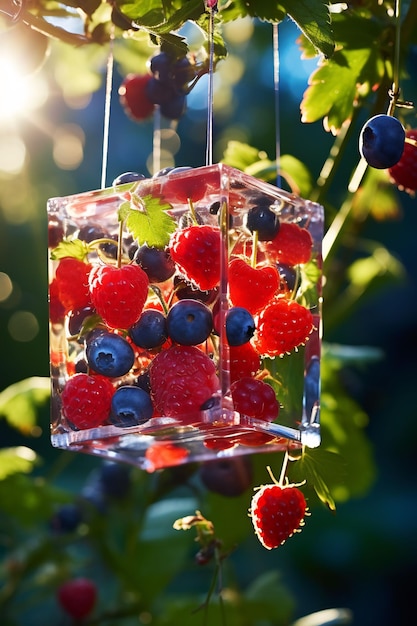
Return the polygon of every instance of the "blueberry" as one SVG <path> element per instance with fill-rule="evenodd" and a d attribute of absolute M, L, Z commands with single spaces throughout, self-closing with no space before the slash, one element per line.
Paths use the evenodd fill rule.
<path fill-rule="evenodd" d="M 153 411 L 153 405 L 149 394 L 139 387 L 135 386 L 122 386 L 117 389 L 112 398 L 110 420 L 113 425 L 123 428 L 139 425 L 144 423 L 152 417 Z"/>
<path fill-rule="evenodd" d="M 54 531 L 62 533 L 67 532 L 74 532 L 78 527 L 82 521 L 83 517 L 82 512 L 79 506 L 72 503 L 64 504 L 57 509 L 54 514 L 51 521 L 51 526 Z"/>
<path fill-rule="evenodd" d="M 165 102 L 160 105 L 160 111 L 162 116 L 168 119 L 173 120 L 178 120 L 182 116 L 185 111 L 186 105 L 186 98 L 185 94 L 177 93 L 169 101 Z"/>
<path fill-rule="evenodd" d="M 255 322 L 250 312 L 246 309 L 242 307 L 233 307 L 227 312 L 225 324 L 226 328 L 226 334 L 227 340 L 230 346 L 239 346 L 248 342 L 254 334 L 255 330 Z"/>
<path fill-rule="evenodd" d="M 88 364 L 92 370 L 99 374 L 113 378 L 122 376 L 128 372 L 132 368 L 135 357 L 133 349 L 126 339 L 119 335 L 105 331 L 93 332 L 86 338 L 86 357 Z"/>
<path fill-rule="evenodd" d="M 242 494 L 251 486 L 253 474 L 252 466 L 250 458 L 246 457 L 239 457 L 235 458 L 227 458 L 206 462 L 200 468 L 199 472 L 201 480 L 204 485 L 208 490 L 227 497 L 236 497 Z"/>
<path fill-rule="evenodd" d="M 174 279 L 174 285 L 176 297 L 180 300 L 185 299 L 189 299 L 198 300 L 208 305 L 213 303 L 216 299 L 218 295 L 218 290 L 217 288 L 207 291 L 202 291 L 198 289 L 189 283 L 188 283 L 181 278 L 177 276 Z"/>
<path fill-rule="evenodd" d="M 90 318 L 95 314 L 95 309 L 90 305 L 84 307 L 72 310 L 68 316 L 68 331 L 71 336 L 76 336 L 80 334 Z"/>
<path fill-rule="evenodd" d="M 359 148 L 361 155 L 371 167 L 378 169 L 384 169 L 392 167 L 400 160 L 403 153 L 405 142 L 405 132 L 404 128 L 397 118 L 387 115 L 381 114 L 373 117 L 364 125 L 361 131 L 359 141 Z"/>
<path fill-rule="evenodd" d="M 280 281 L 284 290 L 286 287 L 289 291 L 293 291 L 296 284 L 297 278 L 297 270 L 292 266 L 285 264 L 278 263 L 277 268 L 279 272 L 280 277 Z"/>
<path fill-rule="evenodd" d="M 161 346 L 168 338 L 167 328 L 165 315 L 160 311 L 152 309 L 146 309 L 141 315 L 139 319 L 129 330 L 129 335 L 135 345 L 145 349 L 151 349 Z"/>
<path fill-rule="evenodd" d="M 150 376 L 149 369 L 147 369 L 138 376 L 133 384 L 137 386 L 145 391 L 150 394 L 151 392 Z"/>
<path fill-rule="evenodd" d="M 168 103 L 172 100 L 176 98 L 176 94 L 174 85 L 166 82 L 154 77 L 151 77 L 146 85 L 145 91 L 146 95 L 150 101 L 154 104 L 161 105 Z"/>
<path fill-rule="evenodd" d="M 128 183 L 134 182 L 145 179 L 145 175 L 135 172 L 126 172 L 121 174 L 113 180 L 113 186 L 116 186 Z"/>
<path fill-rule="evenodd" d="M 211 310 L 201 302 L 189 299 L 185 299 L 179 301 L 172 306 L 167 316 L 167 328 L 169 336 L 173 341 L 180 344 L 189 346 L 203 343 L 209 336 L 213 327 L 213 320 Z"/>
<path fill-rule="evenodd" d="M 246 215 L 246 226 L 251 233 L 258 231 L 258 239 L 261 241 L 271 241 L 275 237 L 279 230 L 280 224 L 278 215 L 268 207 L 260 205 L 251 208 Z"/>
<path fill-rule="evenodd" d="M 152 247 L 145 244 L 138 249 L 134 257 L 137 264 L 144 270 L 148 277 L 150 283 L 157 283 L 164 282 L 174 274 L 175 270 L 175 265 L 167 249 Z"/>
<path fill-rule="evenodd" d="M 121 499 L 127 496 L 132 485 L 131 476 L 131 468 L 125 465 L 111 461 L 105 461 L 99 470 L 97 479 L 102 488 L 103 493 L 110 498 Z"/>

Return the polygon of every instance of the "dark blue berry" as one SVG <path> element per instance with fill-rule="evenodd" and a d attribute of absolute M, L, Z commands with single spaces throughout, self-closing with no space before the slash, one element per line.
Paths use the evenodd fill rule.
<path fill-rule="evenodd" d="M 184 345 L 197 345 L 204 342 L 209 336 L 213 327 L 213 320 L 211 310 L 201 302 L 195 300 L 185 299 L 179 301 L 172 306 L 167 316 L 167 328 L 169 337 L 175 342 Z"/>
<path fill-rule="evenodd" d="M 85 351 L 88 364 L 92 370 L 99 374 L 113 378 L 123 376 L 132 368 L 135 357 L 133 349 L 126 339 L 119 335 L 105 331 L 101 331 L 96 333 L 94 331 L 86 338 L 86 347 Z"/>
<path fill-rule="evenodd" d="M 253 207 L 249 210 L 246 216 L 246 226 L 251 233 L 257 231 L 259 241 L 271 241 L 275 237 L 279 230 L 280 224 L 278 215 L 268 207 L 262 205 Z"/>
<path fill-rule="evenodd" d="M 186 107 L 186 98 L 185 94 L 177 93 L 169 101 L 165 102 L 160 105 L 160 111 L 162 116 L 170 120 L 178 120 L 182 116 L 185 111 Z"/>
<path fill-rule="evenodd" d="M 280 281 L 283 288 L 288 290 L 293 291 L 295 287 L 297 279 L 297 271 L 295 267 L 285 264 L 281 264 L 277 264 L 277 268 L 279 272 L 280 277 Z"/>
<path fill-rule="evenodd" d="M 239 346 L 248 342 L 254 334 L 255 330 L 255 322 L 250 312 L 246 309 L 242 307 L 233 307 L 227 312 L 225 324 L 226 328 L 226 334 L 227 340 L 230 346 Z"/>
<path fill-rule="evenodd" d="M 392 167 L 400 160 L 403 153 L 405 142 L 405 129 L 396 117 L 382 114 L 373 117 L 364 125 L 361 131 L 359 141 L 359 148 L 361 155 L 371 167 L 378 169 L 384 169 Z"/>
<path fill-rule="evenodd" d="M 202 291 L 196 288 L 192 284 L 188 283 L 181 278 L 177 276 L 174 279 L 174 287 L 176 296 L 179 300 L 186 299 L 191 299 L 198 300 L 202 302 L 207 305 L 213 303 L 216 299 L 218 295 L 218 290 L 217 288 L 207 291 Z"/>
<path fill-rule="evenodd" d="M 150 394 L 151 392 L 150 375 L 149 370 L 146 370 L 143 372 L 138 376 L 133 384 L 137 386 L 145 391 Z"/>
<path fill-rule="evenodd" d="M 128 495 L 132 485 L 131 474 L 131 468 L 120 463 L 110 461 L 106 461 L 102 465 L 98 472 L 98 481 L 101 485 L 103 493 L 110 498 L 119 499 L 125 498 Z"/>
<path fill-rule="evenodd" d="M 153 412 L 153 405 L 149 394 L 139 387 L 133 385 L 119 387 L 115 392 L 112 399 L 110 420 L 113 425 L 123 428 L 130 427 L 142 424 L 149 420 L 152 416 Z"/>
<path fill-rule="evenodd" d="M 66 533 L 74 532 L 79 526 L 83 519 L 82 511 L 78 505 L 73 503 L 68 503 L 61 506 L 56 510 L 51 520 L 51 528 L 55 531 L 61 533 Z"/>
<path fill-rule="evenodd" d="M 135 345 L 145 349 L 151 349 L 159 347 L 167 340 L 168 336 L 166 318 L 164 314 L 160 311 L 152 309 L 146 309 L 141 315 L 139 319 L 129 330 L 129 335 Z"/>
<path fill-rule="evenodd" d="M 168 82 L 164 82 L 161 80 L 154 77 L 151 77 L 146 85 L 145 92 L 148 98 L 153 104 L 162 105 L 167 103 L 171 100 L 176 98 L 176 92 L 175 88 L 173 84 Z"/>
<path fill-rule="evenodd" d="M 150 283 L 157 283 L 164 282 L 174 274 L 175 270 L 175 265 L 167 249 L 152 247 L 145 244 L 138 249 L 134 257 L 137 264 L 144 270 L 148 277 Z"/>
<path fill-rule="evenodd" d="M 116 177 L 113 181 L 113 186 L 117 186 L 128 183 L 134 182 L 145 179 L 145 175 L 135 172 L 125 172 Z"/>
<path fill-rule="evenodd" d="M 238 457 L 236 458 L 226 458 L 207 462 L 201 465 L 199 472 L 201 480 L 204 485 L 208 490 L 227 497 L 236 497 L 241 495 L 252 485 L 253 471 L 251 461 L 249 457 Z"/>
<path fill-rule="evenodd" d="M 88 321 L 95 313 L 95 309 L 91 306 L 87 306 L 81 308 L 75 309 L 69 313 L 68 318 L 68 331 L 70 335 L 74 337 L 78 335 L 82 332 L 84 326 L 88 325 Z"/>

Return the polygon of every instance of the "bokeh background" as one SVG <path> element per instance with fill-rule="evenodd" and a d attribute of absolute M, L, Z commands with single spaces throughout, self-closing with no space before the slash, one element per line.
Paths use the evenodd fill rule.
<path fill-rule="evenodd" d="M 338 505 L 334 514 L 322 506 L 316 506 L 304 532 L 278 550 L 267 554 L 252 540 L 234 554 L 243 586 L 264 570 L 278 570 L 296 599 L 296 617 L 330 607 L 347 607 L 353 611 L 355 626 L 411 626 L 415 620 L 414 591 L 417 579 L 416 394 L 417 366 L 417 200 L 399 192 L 400 215 L 389 221 L 367 220 L 361 227 L 361 237 L 382 242 L 404 266 L 404 275 L 361 299 L 356 310 L 327 329 L 324 302 L 324 337 L 328 343 L 378 348 L 380 358 L 363 366 L 345 367 L 342 383 L 368 414 L 367 433 L 375 463 L 375 479 L 369 490 L 360 497 Z M 105 93 L 104 84 L 88 98 L 77 94 L 77 84 L 70 85 L 74 70 L 66 76 L 63 64 L 55 64 L 51 54 L 40 70 L 28 76 L 28 92 L 20 96 L 18 82 L 1 85 L 0 103 L 0 389 L 31 376 L 48 377 L 47 244 L 46 205 L 48 197 L 61 196 L 98 188 L 101 180 Z M 272 33 L 270 26 L 243 21 L 226 28 L 230 57 L 219 65 L 215 81 L 214 155 L 220 160 L 229 140 L 243 141 L 275 158 L 275 98 L 273 78 Z M 292 154 L 307 164 L 316 179 L 333 141 L 320 122 L 304 126 L 300 121 L 300 100 L 317 61 L 302 61 L 296 42 L 297 28 L 287 20 L 280 27 L 279 137 L 281 154 Z M 107 184 L 124 171 L 148 173 L 152 163 L 152 122 L 137 123 L 127 118 L 118 101 L 117 89 L 124 76 L 116 65 L 111 106 Z M 207 85 L 203 78 L 188 99 L 188 109 L 176 128 L 165 131 L 163 165 L 204 165 Z M 46 406 L 35 430 L 26 438 L 0 419 L 0 446 L 26 445 L 36 450 L 44 459 L 40 475 L 55 467 L 60 453 L 49 447 L 48 410 Z M 58 484 L 76 492 L 86 475 L 100 463 L 96 458 L 78 457 L 58 477 Z M 417 50 L 410 49 L 406 98 L 417 100 Z M 343 159 L 338 176 L 342 188 L 358 157 L 355 140 Z M 99 51 L 92 72 L 102 79 L 104 52 Z M 185 574 L 177 584 L 195 586 L 207 581 Z M 329 199 L 337 208 L 339 193 L 336 180 Z M 76 51 L 69 52 L 67 63 L 78 63 Z M 26 625 L 42 623 L 35 618 Z"/>

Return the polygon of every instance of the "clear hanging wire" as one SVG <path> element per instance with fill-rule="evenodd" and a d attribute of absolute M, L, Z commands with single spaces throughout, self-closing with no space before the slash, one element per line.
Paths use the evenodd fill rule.
<path fill-rule="evenodd" d="M 105 95 L 104 112 L 103 135 L 102 155 L 101 178 L 101 189 L 106 188 L 106 182 L 108 162 L 109 138 L 111 103 L 113 81 L 114 59 L 114 26 L 110 32 L 109 52 L 107 60 L 106 74 Z"/>
<path fill-rule="evenodd" d="M 280 68 L 279 45 L 279 30 L 278 23 L 273 23 L 273 66 L 274 88 L 274 100 L 275 122 L 275 135 L 276 179 L 276 184 L 279 188 L 281 185 L 280 165 L 281 149 L 280 118 L 280 91 L 279 87 L 280 79 Z"/>
<path fill-rule="evenodd" d="M 207 114 L 206 162 L 207 166 L 213 164 L 213 110 L 214 88 L 214 29 L 215 15 L 217 11 L 217 2 L 206 2 L 209 9 L 209 28 L 208 32 L 209 54 L 208 90 L 207 101 L 208 99 Z"/>

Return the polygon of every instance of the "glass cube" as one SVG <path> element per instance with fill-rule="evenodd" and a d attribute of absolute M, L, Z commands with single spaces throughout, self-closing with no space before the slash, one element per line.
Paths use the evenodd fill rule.
<path fill-rule="evenodd" d="M 222 164 L 192 169 L 183 168 L 164 175 L 122 184 L 116 187 L 52 199 L 48 201 L 49 239 L 50 350 L 52 395 L 51 410 L 51 439 L 53 446 L 130 463 L 149 471 L 178 464 L 246 454 L 319 446 L 320 440 L 321 247 L 324 208 Z"/>

